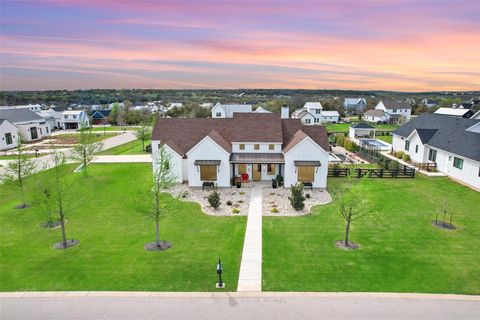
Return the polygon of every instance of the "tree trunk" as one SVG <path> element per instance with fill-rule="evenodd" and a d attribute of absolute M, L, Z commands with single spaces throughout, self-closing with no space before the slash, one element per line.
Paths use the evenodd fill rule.
<path fill-rule="evenodd" d="M 65 248 L 67 247 L 67 243 L 65 227 L 65 223 L 63 211 L 62 205 L 60 203 L 60 211 L 59 213 L 61 226 L 62 238 L 63 247 Z"/>
<path fill-rule="evenodd" d="M 21 192 L 22 200 L 22 206 L 25 207 L 26 207 L 26 202 L 24 189 L 23 180 L 20 176 L 19 179 L 19 184 Z"/>
<path fill-rule="evenodd" d="M 156 236 L 155 240 L 157 247 L 160 247 L 159 231 L 159 220 L 157 217 L 156 222 Z"/>
<path fill-rule="evenodd" d="M 83 153 L 83 166 L 84 164 L 83 170 L 85 177 L 87 174 L 87 160 L 86 151 L 84 148 Z"/>
<path fill-rule="evenodd" d="M 145 140 L 142 139 L 142 151 L 145 152 Z"/>
<path fill-rule="evenodd" d="M 351 213 L 349 213 L 347 217 L 345 233 L 345 246 L 348 247 L 349 245 L 349 231 L 351 219 Z"/>

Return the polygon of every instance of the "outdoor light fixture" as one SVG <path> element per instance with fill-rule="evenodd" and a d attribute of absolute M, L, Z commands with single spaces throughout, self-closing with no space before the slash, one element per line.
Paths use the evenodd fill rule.
<path fill-rule="evenodd" d="M 218 260 L 217 269 L 218 279 L 218 283 L 216 285 L 217 288 L 224 288 L 224 284 L 225 285 L 222 280 L 222 272 L 223 270 L 220 258 Z"/>

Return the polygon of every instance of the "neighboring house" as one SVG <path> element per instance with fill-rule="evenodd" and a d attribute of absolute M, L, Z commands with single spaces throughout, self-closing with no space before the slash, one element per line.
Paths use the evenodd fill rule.
<path fill-rule="evenodd" d="M 62 112 L 63 116 L 63 129 L 78 129 L 82 127 L 82 126 L 86 127 L 90 127 L 90 124 L 88 116 L 85 110 L 67 110 Z"/>
<path fill-rule="evenodd" d="M 233 184 L 234 178 L 242 176 L 254 181 L 264 180 L 269 181 L 279 175 L 283 177 L 285 188 L 299 182 L 311 183 L 314 188 L 326 188 L 329 154 L 329 144 L 325 127 L 304 127 L 299 119 L 282 119 L 278 113 L 234 113 L 233 117 L 219 118 L 164 118 L 157 120 L 152 135 L 153 167 L 156 171 L 156 159 L 160 143 L 164 143 L 171 158 L 171 168 L 179 183 L 184 182 L 193 187 L 200 187 L 205 183 L 212 182 L 219 187 L 228 187 Z"/>
<path fill-rule="evenodd" d="M 258 113 L 272 113 L 271 111 L 267 110 L 260 106 L 261 107 L 259 107 L 253 112 Z"/>
<path fill-rule="evenodd" d="M 383 101 L 379 101 L 374 110 L 368 110 L 364 115 L 364 120 L 371 122 L 381 122 L 396 123 L 400 123 L 404 121 L 409 121 L 411 116 L 411 105 L 406 102 L 400 101 L 388 100 Z"/>
<path fill-rule="evenodd" d="M 173 109 L 174 108 L 181 108 L 183 107 L 183 103 L 177 103 L 174 102 L 170 103 L 170 104 L 167 110 L 169 111 Z"/>
<path fill-rule="evenodd" d="M 466 109 L 471 110 L 474 105 L 474 103 L 472 102 L 464 102 L 458 105 L 457 105 L 452 106 L 457 109 Z"/>
<path fill-rule="evenodd" d="M 223 104 L 217 103 L 211 110 L 211 114 L 212 118 L 232 118 L 234 115 L 234 113 L 251 113 L 252 111 L 252 105 L 250 104 Z"/>
<path fill-rule="evenodd" d="M 0 149 L 1 151 L 16 148 L 18 144 L 18 140 L 19 132 L 17 127 L 9 121 L 5 119 L 0 119 Z"/>
<path fill-rule="evenodd" d="M 204 108 L 208 109 L 213 107 L 215 105 L 212 103 L 201 103 L 198 105 L 202 108 Z"/>
<path fill-rule="evenodd" d="M 460 108 L 461 109 L 453 108 L 440 108 L 434 112 L 435 114 L 442 115 L 452 116 L 456 117 L 469 118 L 473 116 L 475 112 L 471 111 L 473 110 Z"/>
<path fill-rule="evenodd" d="M 436 101 L 429 99 L 426 98 L 421 101 L 421 103 L 427 107 L 430 108 L 438 106 L 436 102 Z"/>
<path fill-rule="evenodd" d="M 322 123 L 330 122 L 335 123 L 339 122 L 340 114 L 336 111 L 324 111 L 322 106 L 320 102 L 306 102 L 303 108 L 295 110 L 292 114 L 292 118 L 296 119 L 300 119 L 304 125 L 319 125 Z"/>
<path fill-rule="evenodd" d="M 54 116 L 45 110 L 40 110 L 42 111 L 36 111 L 37 114 L 43 118 L 50 129 L 50 131 L 53 131 L 56 127 L 56 120 Z"/>
<path fill-rule="evenodd" d="M 91 113 L 92 124 L 94 125 L 101 124 L 105 124 L 109 122 L 109 118 L 111 111 L 112 110 L 96 110 Z"/>
<path fill-rule="evenodd" d="M 64 117 L 62 111 L 57 111 L 51 108 L 50 109 L 42 110 L 43 111 L 39 114 L 42 115 L 48 115 L 54 118 L 54 129 L 63 129 L 64 127 L 64 123 L 63 121 Z"/>
<path fill-rule="evenodd" d="M 393 141 L 392 145 L 394 151 L 402 151 L 408 154 L 414 163 L 436 163 L 437 170 L 444 173 L 473 187 L 480 189 L 480 120 L 425 113 L 410 121 L 394 131 L 393 132 Z"/>
<path fill-rule="evenodd" d="M 376 128 L 375 128 L 367 123 L 361 122 L 356 124 L 349 127 L 349 138 L 354 141 L 358 139 L 365 138 L 375 138 L 375 134 Z"/>
<path fill-rule="evenodd" d="M 344 107 L 347 112 L 351 114 L 362 114 L 367 105 L 366 99 L 364 98 L 345 98 L 344 103 Z"/>
<path fill-rule="evenodd" d="M 20 108 L 18 109 L 4 109 L 0 110 L 0 119 L 7 120 L 18 128 L 18 132 L 21 138 L 21 140 L 26 142 L 38 140 L 51 135 L 51 131 L 49 127 L 44 118 L 32 111 L 27 108 Z"/>
<path fill-rule="evenodd" d="M 38 104 L 28 104 L 30 105 L 25 105 L 7 106 L 0 106 L 0 110 L 5 109 L 27 109 L 33 111 L 38 111 L 42 110 L 42 105 Z"/>

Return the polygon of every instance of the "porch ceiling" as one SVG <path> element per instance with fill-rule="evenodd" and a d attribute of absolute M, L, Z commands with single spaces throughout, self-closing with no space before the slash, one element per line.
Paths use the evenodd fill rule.
<path fill-rule="evenodd" d="M 230 163 L 243 163 L 262 164 L 266 164 L 270 163 L 273 164 L 281 164 L 285 163 L 283 154 L 279 153 L 232 153 L 230 157 Z"/>

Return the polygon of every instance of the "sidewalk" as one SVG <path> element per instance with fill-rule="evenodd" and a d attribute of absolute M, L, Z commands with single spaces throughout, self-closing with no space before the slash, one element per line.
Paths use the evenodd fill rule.
<path fill-rule="evenodd" d="M 260 185 L 254 185 L 251 191 L 247 224 L 242 255 L 237 291 L 242 292 L 260 292 L 262 288 L 262 190 Z"/>

